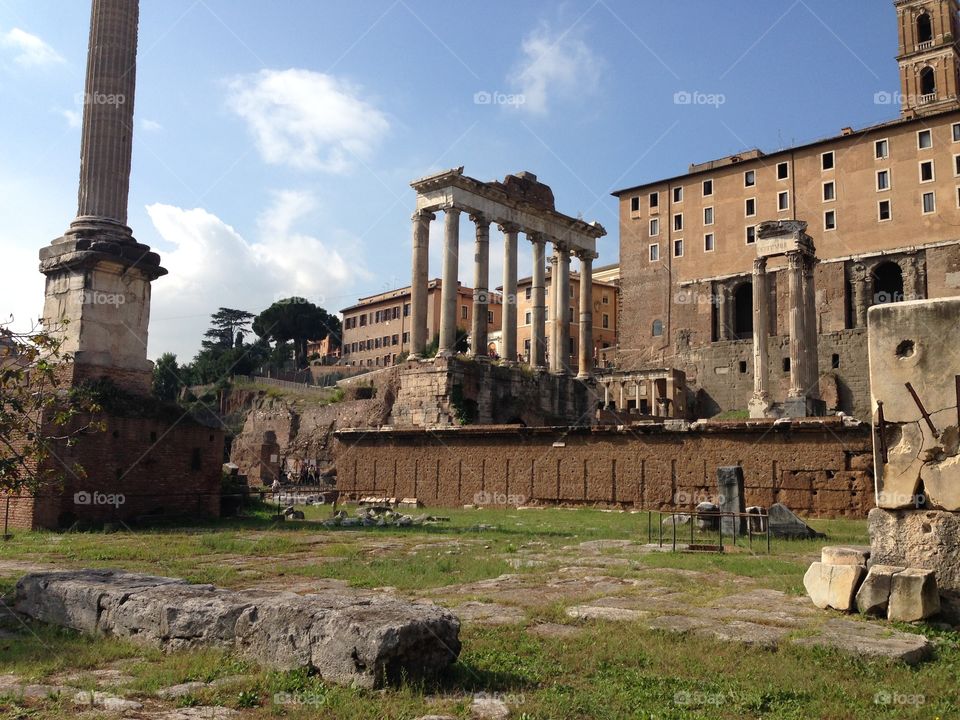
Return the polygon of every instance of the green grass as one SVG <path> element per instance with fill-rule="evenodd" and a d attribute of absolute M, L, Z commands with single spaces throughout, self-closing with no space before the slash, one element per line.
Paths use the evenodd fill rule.
<path fill-rule="evenodd" d="M 87 638 L 74 632 L 32 624 L 26 629 L 7 619 L 0 622 L 15 637 L 0 637 L 0 674 L 13 672 L 34 682 L 48 681 L 62 672 L 120 666 L 134 678 L 128 692 L 146 699 L 159 688 L 190 681 L 244 676 L 233 684 L 207 688 L 165 706 L 219 704 L 242 711 L 242 718 L 380 718 L 406 720 L 433 713 L 468 719 L 470 702 L 476 692 L 503 698 L 512 707 L 513 717 L 534 720 L 748 718 L 947 718 L 960 716 L 956 680 L 960 634 L 909 625 L 898 629 L 931 634 L 939 642 L 935 659 L 916 668 L 852 658 L 833 651 L 784 645 L 773 651 L 648 630 L 638 623 L 586 622 L 574 638 L 541 638 L 526 631 L 531 622 L 575 623 L 564 614 L 569 602 L 547 598 L 527 612 L 528 621 L 502 627 L 469 622 L 462 628 L 463 651 L 459 661 L 442 677 L 428 684 L 407 682 L 383 692 L 330 686 L 305 672 L 274 672 L 220 650 L 163 653 L 113 638 Z M 450 523 L 418 528 L 324 528 L 317 522 L 330 516 L 330 508 L 307 508 L 307 522 L 275 522 L 271 507 L 260 507 L 249 519 L 120 533 L 19 533 L 0 546 L 0 561 L 50 563 L 60 567 L 118 567 L 243 588 L 252 582 L 309 584 L 314 579 L 338 579 L 358 588 L 394 587 L 401 596 L 433 598 L 453 604 L 473 597 L 468 593 L 454 594 L 452 587 L 509 573 L 519 575 L 534 597 L 545 578 L 578 558 L 589 565 L 593 556 L 578 546 L 586 541 L 612 538 L 647 542 L 647 515 L 590 510 L 431 510 L 450 518 Z M 609 577 L 652 578 L 657 585 L 684 592 L 690 604 L 706 604 L 719 595 L 762 587 L 802 593 L 802 574 L 823 544 L 867 544 L 865 521 L 812 521 L 813 526 L 829 535 L 826 541 L 774 541 L 769 556 L 762 542 L 752 551 L 741 542 L 723 554 L 640 553 L 636 547 L 605 549 L 594 556 L 600 560 L 626 560 L 601 569 Z M 0 698 L 0 720 L 66 717 L 74 712 L 63 698 L 22 702 Z M 0 567 L 0 594 L 11 594 L 17 573 Z M 923 694 L 923 704 L 874 704 L 878 692 L 903 701 Z M 546 566 L 513 568 L 507 560 L 541 556 Z M 698 580 L 681 573 L 663 573 L 664 568 L 701 572 Z"/>

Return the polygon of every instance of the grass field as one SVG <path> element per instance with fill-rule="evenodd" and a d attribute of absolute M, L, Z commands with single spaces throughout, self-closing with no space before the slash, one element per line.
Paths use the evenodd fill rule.
<path fill-rule="evenodd" d="M 112 691 L 143 702 L 142 719 L 178 706 L 221 705 L 241 711 L 243 718 L 414 718 L 431 714 L 468 718 L 471 699 L 479 692 L 505 700 L 515 718 L 945 718 L 960 717 L 957 683 L 959 634 L 924 626 L 905 629 L 937 638 L 936 658 L 917 667 L 863 660 L 829 650 L 785 645 L 775 651 L 649 629 L 638 623 L 571 620 L 564 609 L 583 599 L 603 595 L 596 583 L 638 580 L 675 594 L 685 605 L 709 607 L 716 598 L 745 589 L 766 588 L 802 595 L 802 575 L 825 541 L 775 541 L 768 556 L 764 546 L 730 548 L 722 555 L 640 551 L 640 546 L 596 541 L 647 541 L 647 515 L 583 509 L 431 511 L 450 517 L 450 522 L 430 527 L 330 529 L 318 525 L 330 509 L 309 508 L 306 522 L 275 523 L 265 507 L 252 517 L 207 525 L 112 533 L 22 533 L 0 545 L 0 592 L 10 593 L 17 578 L 34 567 L 113 567 L 174 576 L 235 588 L 254 587 L 307 591 L 333 583 L 429 599 L 452 607 L 470 601 L 521 608 L 519 621 L 501 623 L 495 618 L 463 622 L 461 659 L 447 675 L 430 685 L 406 684 L 380 692 L 328 686 L 305 673 L 274 673 L 222 652 L 188 652 L 169 655 L 114 639 L 83 637 L 68 631 L 2 620 L 0 640 L 0 674 L 11 673 L 31 682 L 57 684 L 69 675 L 71 686 Z M 64 697 L 29 700 L 0 697 L 0 718 L 61 718 L 76 713 Z M 867 544 L 865 521 L 812 521 L 829 536 L 828 544 Z M 212 681 L 229 678 L 172 702 L 154 699 L 155 690 L 188 681 Z M 524 586 L 520 594 L 483 581 L 504 576 Z M 545 625 L 558 631 L 551 635 L 534 634 L 531 629 Z M 635 601 L 642 607 L 646 585 L 637 585 Z"/>

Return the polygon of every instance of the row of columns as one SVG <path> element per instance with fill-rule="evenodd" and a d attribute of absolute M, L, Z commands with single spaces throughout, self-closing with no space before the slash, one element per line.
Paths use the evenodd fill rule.
<path fill-rule="evenodd" d="M 633 398 L 635 407 L 638 411 L 641 407 L 641 399 L 647 399 L 649 406 L 649 415 L 657 417 L 673 417 L 671 410 L 671 404 L 675 391 L 674 379 L 668 376 L 664 378 L 628 378 L 616 379 L 603 382 L 603 407 L 607 410 L 611 409 L 612 394 L 611 389 L 615 383 L 618 387 L 617 411 L 626 412 L 628 407 L 627 388 L 628 384 L 633 384 Z M 666 391 L 661 396 L 657 390 L 657 382 L 662 380 Z M 639 392 L 644 387 L 644 393 Z"/>
<path fill-rule="evenodd" d="M 456 353 L 460 208 L 444 207 L 444 228 L 439 346 L 438 354 L 448 356 Z M 422 358 L 427 342 L 427 295 L 429 256 L 429 227 L 436 214 L 420 209 L 413 216 L 413 258 L 411 300 L 411 358 Z M 551 320 L 549 359 L 551 373 L 566 374 L 568 370 L 564 361 L 569 355 L 570 248 L 553 241 L 551 297 L 555 311 Z M 475 223 L 472 341 L 471 355 L 485 358 L 488 344 L 487 317 L 490 295 L 489 282 L 489 236 L 491 219 L 481 214 L 470 214 L 470 220 Z M 498 226 L 504 236 L 503 257 L 503 298 L 501 343 L 504 360 L 511 361 L 517 359 L 517 265 L 519 225 L 502 221 Z M 546 370 L 546 331 L 545 246 L 549 239 L 542 234 L 524 231 L 533 246 L 531 364 L 536 368 Z M 580 261 L 579 336 L 578 378 L 591 377 L 593 369 L 592 306 L 592 252 L 577 253 Z"/>

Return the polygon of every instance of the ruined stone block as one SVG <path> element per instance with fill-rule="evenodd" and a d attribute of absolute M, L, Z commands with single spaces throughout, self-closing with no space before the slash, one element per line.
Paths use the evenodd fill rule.
<path fill-rule="evenodd" d="M 904 567 L 885 565 L 872 565 L 868 573 L 856 595 L 856 603 L 859 613 L 886 616 L 892 584 L 892 579 L 895 574 L 903 571 Z"/>
<path fill-rule="evenodd" d="M 821 563 L 829 565 L 855 565 L 866 566 L 870 553 L 869 549 L 835 546 L 826 546 L 821 549 Z"/>
<path fill-rule="evenodd" d="M 934 571 L 915 568 L 908 568 L 892 576 L 887 618 L 891 620 L 910 622 L 921 620 L 937 614 L 940 610 L 940 599 Z"/>

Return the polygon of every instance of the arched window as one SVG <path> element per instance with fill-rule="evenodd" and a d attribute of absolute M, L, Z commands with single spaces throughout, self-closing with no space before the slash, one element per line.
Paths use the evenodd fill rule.
<path fill-rule="evenodd" d="M 930 95 L 936 93 L 936 84 L 935 71 L 930 67 L 924 67 L 920 73 L 920 89 L 921 95 Z"/>
<path fill-rule="evenodd" d="M 753 291 L 751 282 L 744 282 L 735 289 L 733 297 L 734 305 L 733 311 L 734 331 L 735 336 L 739 339 L 745 339 L 751 337 L 753 332 Z"/>
<path fill-rule="evenodd" d="M 658 337 L 662 336 L 663 332 L 663 324 L 661 320 L 657 319 L 653 321 L 652 328 L 652 334 L 654 337 Z"/>
<path fill-rule="evenodd" d="M 932 42 L 933 38 L 932 24 L 930 17 L 927 13 L 923 13 L 917 17 L 917 39 L 918 43 Z"/>
<path fill-rule="evenodd" d="M 898 302 L 904 300 L 904 288 L 902 270 L 897 263 L 890 261 L 879 264 L 872 272 L 874 289 L 873 304 L 880 304 Z"/>

